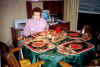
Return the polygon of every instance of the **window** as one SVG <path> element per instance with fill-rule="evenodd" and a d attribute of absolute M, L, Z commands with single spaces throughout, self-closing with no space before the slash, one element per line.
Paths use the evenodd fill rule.
<path fill-rule="evenodd" d="M 83 12 L 90 13 L 100 14 L 100 0 L 80 0 L 79 7 L 79 12 Z"/>

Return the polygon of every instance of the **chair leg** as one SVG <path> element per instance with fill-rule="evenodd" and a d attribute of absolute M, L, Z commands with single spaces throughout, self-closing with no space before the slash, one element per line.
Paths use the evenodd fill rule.
<path fill-rule="evenodd" d="M 59 64 L 63 67 L 73 67 L 71 65 L 63 61 L 60 61 Z"/>

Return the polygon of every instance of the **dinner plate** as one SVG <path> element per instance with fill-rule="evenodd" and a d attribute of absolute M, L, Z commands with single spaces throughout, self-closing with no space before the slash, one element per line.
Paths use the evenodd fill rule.
<path fill-rule="evenodd" d="M 42 41 L 33 42 L 32 45 L 34 47 L 41 47 L 45 46 L 43 39 Z"/>

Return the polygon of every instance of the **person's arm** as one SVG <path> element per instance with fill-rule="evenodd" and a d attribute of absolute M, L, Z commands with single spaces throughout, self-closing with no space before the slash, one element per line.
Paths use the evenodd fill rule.
<path fill-rule="evenodd" d="M 26 37 L 30 35 L 30 23 L 28 22 L 26 22 L 26 24 L 24 28 L 23 36 L 27 36 Z"/>

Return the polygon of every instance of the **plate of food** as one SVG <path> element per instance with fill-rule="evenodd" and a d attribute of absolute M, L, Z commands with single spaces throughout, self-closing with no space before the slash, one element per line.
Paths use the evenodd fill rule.
<path fill-rule="evenodd" d="M 79 54 L 83 52 L 92 48 L 94 48 L 93 44 L 92 44 L 85 42 L 77 42 L 69 41 L 71 42 L 60 44 L 62 45 L 58 45 L 58 52 L 64 54 L 68 54 L 72 55 Z"/>
<path fill-rule="evenodd" d="M 39 41 L 37 41 L 32 43 L 31 45 L 34 47 L 41 47 L 45 46 L 45 44 L 43 40 Z"/>

